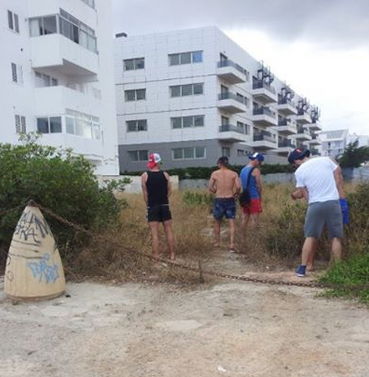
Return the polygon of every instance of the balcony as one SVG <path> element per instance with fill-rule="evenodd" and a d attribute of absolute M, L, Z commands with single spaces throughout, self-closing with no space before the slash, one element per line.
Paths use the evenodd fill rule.
<path fill-rule="evenodd" d="M 303 126 L 298 126 L 297 129 L 297 134 L 294 135 L 294 139 L 295 139 L 301 142 L 305 141 L 309 141 L 313 138 L 312 137 L 309 132 L 302 127 Z"/>
<path fill-rule="evenodd" d="M 305 124 L 304 127 L 308 130 L 313 132 L 317 131 L 321 131 L 322 129 L 322 128 L 319 121 L 316 121 L 310 124 Z"/>
<path fill-rule="evenodd" d="M 311 122 L 311 115 L 304 111 L 298 111 L 298 112 L 295 119 L 296 123 L 302 125 L 310 124 Z"/>
<path fill-rule="evenodd" d="M 255 125 L 261 127 L 265 128 L 268 127 L 274 127 L 278 125 L 276 114 L 269 109 L 269 108 L 264 107 L 260 107 L 258 108 L 254 108 L 253 111 L 253 115 L 252 119 Z"/>
<path fill-rule="evenodd" d="M 253 136 L 253 140 L 252 147 L 261 150 L 268 150 L 275 149 L 277 144 L 276 138 L 275 134 L 273 138 L 273 135 L 269 132 L 264 132 L 266 131 L 259 133 L 259 132 L 254 134 Z"/>
<path fill-rule="evenodd" d="M 99 59 L 97 54 L 72 41 L 61 34 L 53 33 L 55 34 L 44 35 L 30 38 L 31 46 L 31 63 L 33 69 L 48 68 L 56 69 L 62 74 L 69 76 L 86 76 L 95 75 L 98 73 L 99 63 Z"/>
<path fill-rule="evenodd" d="M 320 145 L 322 144 L 320 140 L 318 139 L 318 135 L 312 134 L 311 136 L 311 140 L 308 141 L 309 145 L 309 146 L 313 146 L 313 145 L 315 146 Z"/>
<path fill-rule="evenodd" d="M 296 134 L 297 132 L 297 126 L 295 122 L 293 120 L 284 118 L 285 119 L 280 119 L 278 122 L 278 126 L 276 129 L 280 135 L 288 136 L 289 135 Z"/>
<path fill-rule="evenodd" d="M 311 148 L 310 151 L 312 156 L 317 156 L 321 155 L 319 150 L 314 148 Z"/>
<path fill-rule="evenodd" d="M 99 117 L 100 115 L 101 101 L 91 96 L 88 96 L 78 91 L 62 86 L 54 86 L 50 87 L 43 87 L 35 89 L 36 106 L 35 111 L 36 116 L 43 116 L 51 114 L 64 114 L 67 108 L 68 109 Z"/>
<path fill-rule="evenodd" d="M 217 75 L 222 79 L 232 84 L 244 83 L 247 81 L 248 75 L 248 71 L 243 68 L 237 64 L 230 60 L 223 60 L 218 62 L 217 69 Z"/>
<path fill-rule="evenodd" d="M 220 93 L 218 96 L 218 101 L 217 105 L 220 110 L 230 113 L 236 113 L 245 112 L 247 108 L 243 96 L 242 98 L 233 93 L 229 92 L 224 92 L 226 93 Z"/>
<path fill-rule="evenodd" d="M 271 86 L 263 82 L 254 81 L 253 85 L 252 94 L 254 98 L 254 100 L 264 105 L 267 104 L 272 103 L 276 103 L 277 101 L 277 95 L 275 89 Z"/>
<path fill-rule="evenodd" d="M 278 103 L 277 108 L 279 113 L 284 116 L 296 115 L 297 114 L 297 110 L 295 104 L 290 99 L 286 99 L 286 98 L 278 101 Z"/>
<path fill-rule="evenodd" d="M 221 125 L 219 128 L 219 134 L 218 138 L 223 141 L 232 142 L 242 142 L 246 141 L 247 137 L 243 130 L 233 125 L 228 124 L 226 125 Z"/>
<path fill-rule="evenodd" d="M 293 142 L 293 141 L 288 139 L 278 140 L 278 148 L 277 148 L 273 151 L 281 155 L 288 155 L 292 150 L 296 148 L 296 146 Z"/>

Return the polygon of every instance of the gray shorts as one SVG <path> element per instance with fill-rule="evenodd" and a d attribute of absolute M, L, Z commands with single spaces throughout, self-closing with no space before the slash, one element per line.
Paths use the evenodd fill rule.
<path fill-rule="evenodd" d="M 318 238 L 321 236 L 325 223 L 327 226 L 329 239 L 336 238 L 343 238 L 343 224 L 342 213 L 340 204 L 339 200 L 330 200 L 332 201 L 321 202 L 317 202 L 309 204 L 305 219 L 305 224 L 304 229 L 305 237 L 311 237 Z"/>

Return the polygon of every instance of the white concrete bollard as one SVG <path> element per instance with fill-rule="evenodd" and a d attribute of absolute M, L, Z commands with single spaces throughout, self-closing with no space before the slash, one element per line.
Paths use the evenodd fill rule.
<path fill-rule="evenodd" d="M 9 297 L 14 300 L 37 300 L 54 298 L 62 294 L 65 289 L 65 280 L 63 268 L 59 252 L 50 228 L 38 207 L 27 205 L 22 214 L 16 227 L 9 250 L 6 266 L 4 290 Z"/>

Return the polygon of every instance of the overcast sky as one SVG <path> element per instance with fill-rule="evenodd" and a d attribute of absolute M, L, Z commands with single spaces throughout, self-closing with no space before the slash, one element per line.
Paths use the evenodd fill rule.
<path fill-rule="evenodd" d="M 114 33 L 125 31 L 129 35 L 134 35 L 206 26 L 216 25 L 256 59 L 264 61 L 278 78 L 286 82 L 299 94 L 307 97 L 311 103 L 318 105 L 322 112 L 321 122 L 324 130 L 348 128 L 353 132 L 369 135 L 369 0 L 237 0 L 113 0 Z"/>

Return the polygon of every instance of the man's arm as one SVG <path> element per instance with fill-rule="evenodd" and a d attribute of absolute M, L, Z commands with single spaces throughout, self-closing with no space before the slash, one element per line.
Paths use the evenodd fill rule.
<path fill-rule="evenodd" d="M 214 171 L 211 175 L 208 185 L 208 188 L 211 193 L 215 194 L 216 192 L 216 187 L 215 183 L 216 183 L 215 177 L 215 173 Z"/>
<path fill-rule="evenodd" d="M 306 188 L 302 187 L 298 187 L 291 195 L 292 199 L 294 200 L 299 199 L 306 198 L 307 191 Z"/>
<path fill-rule="evenodd" d="M 241 190 L 241 185 L 240 180 L 237 174 L 235 176 L 235 190 L 234 197 L 237 198 L 238 198 L 239 195 Z"/>
<path fill-rule="evenodd" d="M 252 174 L 255 177 L 256 181 L 257 188 L 260 196 L 261 198 L 262 192 L 262 184 L 261 173 L 259 169 L 255 168 Z"/>
<path fill-rule="evenodd" d="M 141 179 L 141 186 L 144 199 L 144 200 L 147 206 L 148 203 L 148 195 L 146 183 L 147 183 L 147 177 L 148 177 L 146 172 L 142 174 Z"/>
<path fill-rule="evenodd" d="M 172 187 L 171 183 L 170 176 L 167 172 L 164 172 L 164 174 L 167 180 L 167 186 L 168 198 L 171 195 L 172 191 Z"/>
<path fill-rule="evenodd" d="M 336 184 L 337 189 L 339 194 L 339 198 L 345 198 L 345 196 L 343 186 L 343 180 L 342 171 L 339 165 L 337 163 L 337 168 L 333 171 L 334 177 Z"/>

